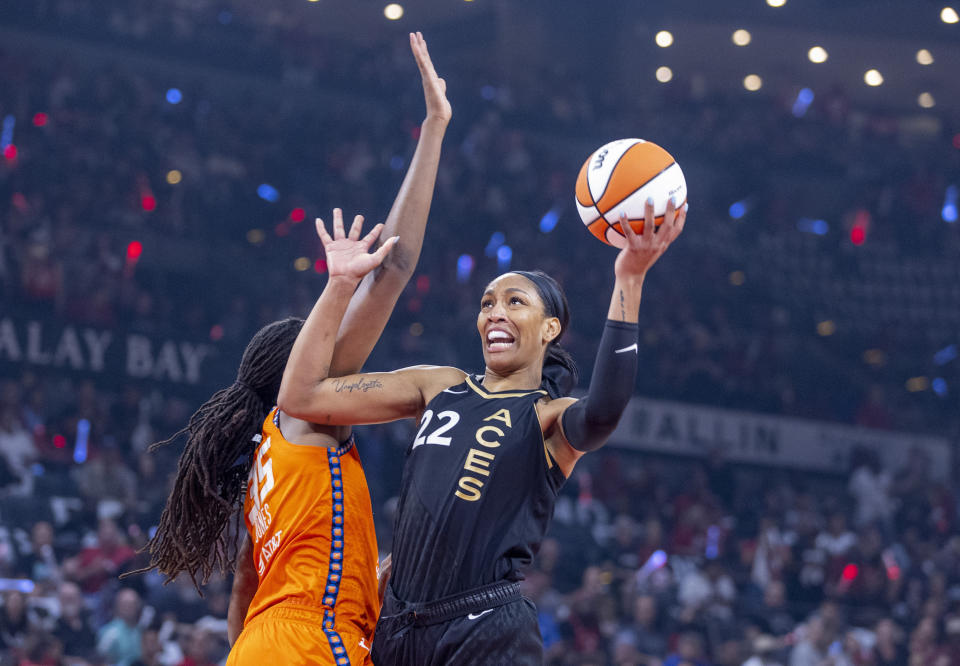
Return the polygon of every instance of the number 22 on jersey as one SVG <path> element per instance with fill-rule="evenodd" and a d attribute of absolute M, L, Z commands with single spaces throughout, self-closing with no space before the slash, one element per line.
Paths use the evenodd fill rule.
<path fill-rule="evenodd" d="M 429 409 L 425 411 L 421 420 L 421 426 L 414 441 L 411 450 L 424 444 L 444 446 L 450 446 L 452 438 L 443 434 L 455 426 L 460 420 L 460 415 L 456 412 L 451 410 L 443 411 L 437 414 L 437 419 L 440 423 L 439 427 L 428 435 L 424 435 L 429 426 L 434 416 L 434 411 Z"/>

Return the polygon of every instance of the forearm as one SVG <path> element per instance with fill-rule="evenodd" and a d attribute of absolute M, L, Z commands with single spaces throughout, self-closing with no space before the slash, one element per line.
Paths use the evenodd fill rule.
<path fill-rule="evenodd" d="M 387 323 L 397 300 L 415 270 L 423 244 L 425 230 L 433 195 L 446 121 L 428 117 L 423 125 L 420 139 L 411 164 L 385 223 L 382 239 L 398 237 L 396 244 L 381 266 L 364 278 L 345 316 L 338 338 L 330 375 L 337 376 L 359 372 L 375 345 Z"/>
<path fill-rule="evenodd" d="M 607 317 L 610 320 L 637 324 L 644 280 L 644 275 L 635 275 L 616 279 L 611 299 Z"/>
<path fill-rule="evenodd" d="M 249 575 L 237 572 L 230 598 L 228 607 L 227 628 L 228 641 L 231 646 L 235 643 L 243 629 L 249 608 L 257 589 L 258 580 L 251 568 L 252 580 Z"/>
<path fill-rule="evenodd" d="M 233 646 L 243 629 L 247 613 L 251 602 L 256 591 L 256 586 L 247 586 L 239 588 L 235 585 L 230 597 L 228 610 L 227 627 L 228 641 L 230 646 Z"/>
<path fill-rule="evenodd" d="M 565 410 L 561 421 L 565 437 L 572 447 L 582 452 L 595 450 L 604 444 L 615 429 L 624 410 L 629 402 L 635 384 L 638 365 L 638 320 L 643 280 L 642 275 L 616 279 L 607 319 L 598 348 L 588 394 Z"/>
<path fill-rule="evenodd" d="M 425 228 L 432 201 L 443 141 L 447 125 L 447 120 L 427 116 L 422 126 L 420 137 L 408 170 L 386 220 L 382 239 L 399 236 L 397 244 L 380 267 L 365 279 L 379 282 L 379 273 L 396 271 L 409 277 L 415 269 L 422 247 Z M 402 290 L 404 284 L 400 284 L 398 291 Z"/>
<path fill-rule="evenodd" d="M 278 398 L 278 404 L 283 411 L 293 414 L 297 412 L 297 403 L 308 400 L 312 389 L 329 374 L 338 330 L 357 283 L 352 278 L 332 277 L 329 281 L 305 322 L 293 346 L 285 367 Z"/>

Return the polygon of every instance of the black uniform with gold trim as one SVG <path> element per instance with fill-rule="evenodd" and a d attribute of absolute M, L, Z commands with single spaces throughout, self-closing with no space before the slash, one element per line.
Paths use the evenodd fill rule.
<path fill-rule="evenodd" d="M 393 567 L 388 594 L 375 637 L 373 657 L 378 665 L 396 663 L 540 663 L 542 647 L 533 604 L 516 594 L 508 599 L 504 590 L 515 590 L 523 568 L 531 563 L 549 526 L 558 493 L 565 478 L 546 448 L 535 406 L 546 394 L 543 390 L 490 392 L 479 381 L 469 377 L 462 383 L 443 390 L 427 405 L 407 455 L 397 513 L 392 550 Z M 437 624 L 423 619 L 430 616 L 448 618 Z"/>

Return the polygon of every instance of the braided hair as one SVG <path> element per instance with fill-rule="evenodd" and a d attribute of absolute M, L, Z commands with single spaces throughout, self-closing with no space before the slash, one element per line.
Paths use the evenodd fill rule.
<path fill-rule="evenodd" d="M 290 318 L 269 324 L 256 333 L 244 351 L 236 379 L 232 385 L 218 391 L 192 415 L 187 426 L 167 439 L 153 444 L 150 451 L 169 444 L 186 433 L 187 441 L 179 460 L 175 483 L 164 508 L 155 534 L 147 545 L 150 555 L 150 566 L 130 573 L 141 573 L 155 568 L 170 580 L 185 572 L 189 574 L 195 586 L 206 583 L 215 569 L 225 572 L 235 568 L 237 553 L 237 538 L 242 528 L 242 507 L 248 476 L 256 446 L 254 437 L 260 433 L 264 419 L 275 404 L 286 363 L 294 342 L 303 324 L 301 319 Z"/>

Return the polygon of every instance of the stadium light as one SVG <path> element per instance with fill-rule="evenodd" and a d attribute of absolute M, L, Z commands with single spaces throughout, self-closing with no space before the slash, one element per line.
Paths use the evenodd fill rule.
<path fill-rule="evenodd" d="M 926 66 L 934 63 L 934 59 L 930 51 L 926 49 L 920 49 L 916 55 L 916 60 L 918 64 Z"/>
<path fill-rule="evenodd" d="M 745 29 L 737 29 L 732 35 L 732 40 L 734 44 L 741 47 L 749 44 L 752 39 L 751 33 Z"/>
<path fill-rule="evenodd" d="M 673 77 L 673 73 L 670 67 L 664 66 L 660 66 L 656 71 L 656 78 L 659 82 L 664 83 L 671 81 Z"/>
<path fill-rule="evenodd" d="M 655 37 L 655 41 L 658 46 L 662 48 L 666 48 L 672 45 L 674 41 L 674 38 L 671 32 L 664 30 L 657 32 Z"/>
<path fill-rule="evenodd" d="M 812 62 L 818 64 L 825 62 L 829 56 L 827 51 L 822 46 L 814 46 L 808 50 L 808 59 Z"/>
<path fill-rule="evenodd" d="M 762 79 L 759 75 L 751 74 L 744 77 L 743 84 L 746 90 L 751 91 L 758 91 L 762 87 L 763 83 Z"/>
<path fill-rule="evenodd" d="M 953 7 L 947 6 L 942 9 L 940 15 L 941 20 L 945 23 L 950 24 L 955 24 L 960 22 L 960 17 L 957 12 Z"/>
<path fill-rule="evenodd" d="M 918 103 L 920 107 L 927 109 L 935 107 L 935 100 L 931 93 L 927 92 L 922 92 L 918 97 Z"/>
<path fill-rule="evenodd" d="M 871 69 L 864 73 L 864 80 L 866 84 L 872 87 L 876 87 L 882 85 L 884 80 L 882 75 L 877 69 Z"/>
<path fill-rule="evenodd" d="M 404 15 L 404 9 L 400 4 L 392 3 L 385 6 L 383 12 L 385 17 L 389 20 L 398 20 Z"/>

